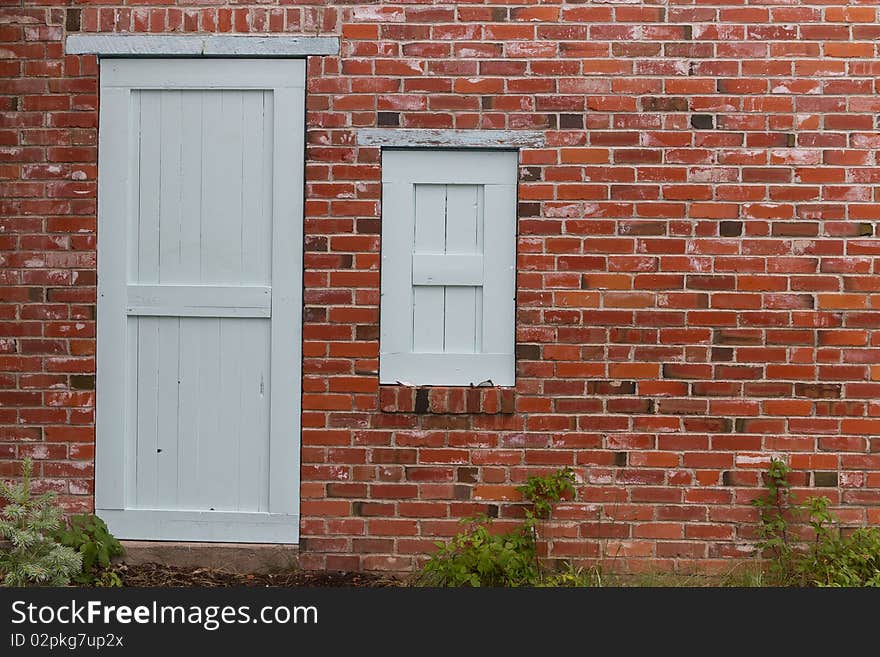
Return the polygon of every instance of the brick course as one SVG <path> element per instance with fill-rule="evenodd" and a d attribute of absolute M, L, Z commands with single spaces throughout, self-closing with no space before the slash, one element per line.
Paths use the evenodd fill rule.
<path fill-rule="evenodd" d="M 795 470 L 796 486 L 829 496 L 845 522 L 880 524 L 880 258 L 880 174 L 875 153 L 880 141 L 880 21 L 874 3 L 674 4 L 642 2 L 340 3 L 305 0 L 234 5 L 200 2 L 23 0 L 0 9 L 0 473 L 12 476 L 25 455 L 35 458 L 42 488 L 57 490 L 72 511 L 92 506 L 94 438 L 97 63 L 94 56 L 64 56 L 63 38 L 74 32 L 339 34 L 341 56 L 311 58 L 308 64 L 302 477 L 302 565 L 312 568 L 409 570 L 437 539 L 457 532 L 459 517 L 487 511 L 503 524 L 521 515 L 514 487 L 531 474 L 572 465 L 580 481 L 578 501 L 562 505 L 547 548 L 550 557 L 579 558 L 616 554 L 620 566 L 720 567 L 752 552 L 755 514 L 749 506 L 771 455 L 785 455 Z M 375 127 L 544 130 L 547 147 L 521 150 L 518 247 L 517 380 L 516 391 L 398 390 L 378 384 L 380 150 L 357 145 L 356 129 Z"/>

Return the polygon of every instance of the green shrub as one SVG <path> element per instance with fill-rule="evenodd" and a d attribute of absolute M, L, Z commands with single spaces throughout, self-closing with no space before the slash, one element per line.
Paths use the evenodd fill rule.
<path fill-rule="evenodd" d="M 880 587 L 880 530 L 873 528 L 858 528 L 850 535 L 844 536 L 837 532 L 830 534 L 828 538 L 817 543 L 804 558 L 801 564 L 801 569 L 810 584 L 818 586 L 847 587 Z"/>
<path fill-rule="evenodd" d="M 122 545 L 109 531 L 103 520 L 92 514 L 74 515 L 70 519 L 70 527 L 60 529 L 56 534 L 56 541 L 77 551 L 82 556 L 82 570 L 73 578 L 77 583 L 104 586 L 121 586 L 118 576 L 106 569 L 110 566 L 112 557 L 122 555 L 124 551 Z"/>
<path fill-rule="evenodd" d="M 462 520 L 469 525 L 468 529 L 458 534 L 447 544 L 438 543 L 440 549 L 423 568 L 419 584 L 430 586 L 513 587 L 533 584 L 538 578 L 538 571 L 535 559 L 535 542 L 531 531 L 523 525 L 512 532 L 500 534 L 490 532 L 491 520 L 484 516 Z"/>
<path fill-rule="evenodd" d="M 773 459 L 766 474 L 767 493 L 752 502 L 759 510 L 760 519 L 758 548 L 770 554 L 769 569 L 772 583 L 788 586 L 809 586 L 880 587 L 880 528 L 859 528 L 846 535 L 837 525 L 837 519 L 829 510 L 829 500 L 825 497 L 809 497 L 801 505 L 791 493 L 787 479 L 790 469 L 783 461 Z M 806 520 L 812 529 L 814 540 L 805 545 L 800 541 L 792 539 L 789 527 L 790 521 Z"/>
<path fill-rule="evenodd" d="M 26 458 L 23 465 L 22 482 L 10 485 L 0 480 L 0 496 L 7 504 L 0 514 L 0 537 L 9 541 L 10 548 L 0 550 L 0 571 L 5 586 L 18 586 L 39 585 L 60 586 L 68 584 L 70 580 L 81 568 L 81 556 L 71 548 L 60 544 L 53 536 L 62 525 L 62 511 L 56 504 L 56 493 L 48 492 L 34 497 L 31 490 L 32 461 Z"/>
<path fill-rule="evenodd" d="M 447 543 L 437 542 L 439 549 L 425 565 L 416 581 L 419 585 L 452 587 L 461 586 L 511 587 L 537 585 L 543 581 L 543 574 L 536 552 L 538 518 L 548 518 L 554 505 L 567 493 L 574 494 L 574 472 L 568 468 L 543 477 L 532 476 L 522 485 L 517 488 L 532 505 L 532 509 L 526 509 L 524 523 L 508 533 L 493 533 L 490 529 L 492 520 L 484 516 L 462 520 L 469 527 Z"/>

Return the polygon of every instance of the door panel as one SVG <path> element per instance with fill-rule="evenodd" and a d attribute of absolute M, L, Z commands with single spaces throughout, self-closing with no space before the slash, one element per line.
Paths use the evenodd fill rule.
<path fill-rule="evenodd" d="M 124 538 L 288 542 L 298 538 L 303 106 L 304 66 L 300 60 L 148 60 L 103 60 L 99 148 L 99 291 L 96 507 L 115 533 Z"/>

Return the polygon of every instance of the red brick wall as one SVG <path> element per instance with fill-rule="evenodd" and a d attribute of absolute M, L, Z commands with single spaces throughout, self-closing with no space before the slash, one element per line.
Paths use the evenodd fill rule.
<path fill-rule="evenodd" d="M 93 474 L 96 58 L 63 55 L 63 35 L 74 31 L 277 32 L 342 35 L 342 56 L 310 59 L 309 67 L 303 412 L 303 566 L 407 570 L 439 538 L 458 531 L 457 518 L 483 511 L 516 517 L 514 486 L 530 473 L 572 465 L 579 477 L 579 502 L 560 508 L 548 552 L 555 557 L 591 557 L 602 547 L 624 567 L 650 560 L 662 566 L 712 565 L 750 554 L 755 515 L 748 505 L 771 454 L 786 456 L 800 485 L 830 496 L 845 522 L 880 524 L 880 283 L 876 219 L 880 218 L 878 12 L 873 3 L 820 5 L 789 1 L 778 5 L 614 3 L 332 3 L 291 1 L 250 6 L 115 0 L 58 6 L 28 0 L 2 10 L 0 29 L 0 265 L 0 475 L 14 474 L 23 456 L 35 457 L 44 486 L 60 491 L 72 508 L 90 508 Z M 471 400 L 458 391 L 434 390 L 426 397 L 378 386 L 379 150 L 355 145 L 356 128 L 380 126 L 546 130 L 547 148 L 523 150 L 519 207 L 518 380 L 516 390 Z"/>

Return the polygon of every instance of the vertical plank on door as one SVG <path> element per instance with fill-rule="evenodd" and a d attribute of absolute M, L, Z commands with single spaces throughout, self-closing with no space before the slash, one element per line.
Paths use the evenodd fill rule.
<path fill-rule="evenodd" d="M 221 378 L 220 362 L 223 357 L 220 348 L 220 319 L 214 318 L 197 320 L 201 325 L 198 333 L 200 344 L 198 406 L 199 411 L 198 458 L 199 467 L 195 474 L 198 479 L 198 508 L 213 510 L 223 495 L 223 488 L 228 487 L 227 474 L 223 468 L 224 456 L 217 447 L 221 431 L 219 405 Z"/>
<path fill-rule="evenodd" d="M 295 436 L 299 436 L 300 422 L 293 399 L 301 393 L 301 351 L 292 337 L 301 325 L 303 226 L 291 220 L 290 209 L 303 207 L 304 132 L 303 128 L 304 86 L 277 87 L 274 92 L 272 167 L 272 291 L 270 417 L 269 510 L 273 513 L 296 514 L 299 508 L 300 454 Z M 300 80 L 304 79 L 305 61 L 295 62 Z"/>
<path fill-rule="evenodd" d="M 178 451 L 178 470 L 179 474 L 177 507 L 184 509 L 199 509 L 199 477 L 200 465 L 199 456 L 201 449 L 200 405 L 199 392 L 201 377 L 202 343 L 201 335 L 206 322 L 204 318 L 180 317 L 179 389 L 179 411 L 177 421 L 177 429 L 180 440 Z"/>
<path fill-rule="evenodd" d="M 203 148 L 202 139 L 202 115 L 204 94 L 196 91 L 184 90 L 181 94 L 180 145 L 181 160 L 179 189 L 180 193 L 180 223 L 178 239 L 179 259 L 173 271 L 163 271 L 163 281 L 184 284 L 196 284 L 200 282 L 201 259 L 202 189 L 201 190 Z"/>
<path fill-rule="evenodd" d="M 223 161 L 224 145 L 221 139 L 220 127 L 223 117 L 221 100 L 222 91 L 202 92 L 202 123 L 201 128 L 202 158 L 200 189 L 203 204 L 200 219 L 200 282 L 204 284 L 222 282 L 222 277 L 217 279 L 216 266 L 217 256 L 210 256 L 221 246 L 216 236 L 216 226 L 224 220 L 222 216 L 229 208 L 228 186 L 222 185 L 226 163 Z M 230 180 L 230 186 L 236 184 Z"/>
<path fill-rule="evenodd" d="M 133 501 L 137 499 L 136 483 L 137 479 L 137 460 L 138 402 L 138 358 L 140 341 L 139 337 L 140 329 L 140 317 L 127 317 L 126 322 L 126 338 L 124 354 L 124 386 L 124 401 L 125 405 L 124 422 L 124 431 L 114 437 L 117 442 L 123 444 L 126 459 L 118 465 L 119 471 L 124 473 L 123 477 L 116 476 L 117 480 L 125 480 L 124 493 L 124 500 Z"/>
<path fill-rule="evenodd" d="M 272 120 L 271 93 L 246 93 L 242 97 L 241 131 L 244 136 L 242 148 L 241 213 L 239 242 L 241 246 L 241 284 L 267 284 L 270 280 L 271 250 L 271 221 L 269 215 L 271 200 L 271 181 L 271 162 L 272 146 L 265 139 L 267 127 L 271 131 L 271 125 L 267 123 Z"/>
<path fill-rule="evenodd" d="M 140 101 L 139 106 L 139 197 L 137 241 L 138 255 L 136 280 L 141 283 L 159 283 L 159 200 L 161 196 L 161 136 L 160 91 L 141 91 L 138 95 Z"/>
<path fill-rule="evenodd" d="M 157 455 L 159 404 L 159 317 L 142 317 L 138 320 L 137 380 L 138 401 L 137 416 L 136 443 L 137 467 L 136 490 L 136 507 L 145 508 L 154 508 L 156 502 L 157 484 Z"/>
<path fill-rule="evenodd" d="M 182 157 L 181 124 L 182 100 L 180 91 L 164 91 L 159 96 L 160 154 L 159 188 L 158 201 L 159 206 L 158 229 L 158 283 L 176 282 L 180 280 L 179 268 L 181 260 L 180 247 L 181 221 L 181 173 Z"/>
<path fill-rule="evenodd" d="M 242 428 L 238 442 L 237 466 L 240 488 L 238 510 L 268 512 L 268 482 L 269 433 L 268 418 L 269 412 L 270 358 L 269 340 L 270 320 L 241 321 L 241 347 L 248 352 L 241 359 L 241 399 L 240 424 Z"/>
<path fill-rule="evenodd" d="M 414 244 L 414 253 L 443 253 L 446 228 L 446 185 L 415 184 L 414 188 L 415 200 L 415 207 L 407 211 L 414 212 L 415 221 Z M 413 286 L 413 350 L 417 352 L 430 353 L 440 353 L 444 351 L 444 324 L 445 306 L 444 291 L 442 286 Z"/>
<path fill-rule="evenodd" d="M 176 317 L 157 317 L 159 350 L 158 359 L 158 401 L 157 405 L 158 415 L 156 452 L 155 456 L 157 481 L 156 488 L 155 508 L 175 508 L 178 494 L 177 488 L 179 479 L 178 470 L 179 465 L 178 448 L 179 376 L 179 364 L 181 349 L 179 325 L 181 320 Z"/>
<path fill-rule="evenodd" d="M 99 166 L 108 165 L 99 185 L 99 204 L 103 220 L 98 222 L 99 244 L 112 244 L 113 248 L 102 251 L 98 264 L 98 304 L 101 309 L 98 316 L 97 341 L 96 442 L 102 448 L 96 452 L 96 477 L 95 505 L 107 509 L 120 509 L 124 507 L 131 479 L 123 476 L 127 464 L 133 462 L 127 439 L 132 432 L 130 397 L 123 385 L 130 382 L 131 364 L 126 346 L 131 334 L 125 311 L 127 262 L 132 259 L 126 247 L 128 226 L 125 218 L 133 215 L 132 193 L 135 156 L 132 108 L 132 92 L 127 89 L 107 89 L 100 93 L 101 131 L 116 135 L 115 139 L 99 141 Z M 104 216 L 116 217 L 117 221 L 103 221 Z"/>
<path fill-rule="evenodd" d="M 479 185 L 447 185 L 445 251 L 449 254 L 474 254 L 482 252 L 478 247 L 478 227 L 482 222 L 482 217 L 479 213 Z M 445 286 L 445 304 L 444 351 L 450 353 L 477 353 L 477 328 L 479 321 L 476 315 L 477 288 L 472 286 Z"/>
<path fill-rule="evenodd" d="M 207 207 L 203 217 L 202 238 L 203 268 L 203 283 L 238 283 L 241 277 L 242 183 L 242 150 L 244 139 L 242 132 L 242 96 L 253 92 L 223 90 L 205 93 L 205 117 L 203 181 L 203 196 Z"/>
<path fill-rule="evenodd" d="M 217 467 L 225 474 L 222 486 L 216 488 L 210 506 L 216 510 L 238 510 L 238 501 L 241 490 L 242 483 L 238 476 L 238 461 L 242 431 L 241 416 L 242 396 L 244 392 L 245 383 L 242 378 L 241 358 L 251 358 L 253 349 L 242 342 L 241 325 L 244 320 L 232 318 L 219 319 L 219 396 L 218 401 L 219 431 L 212 441 L 212 459 L 217 463 Z"/>

